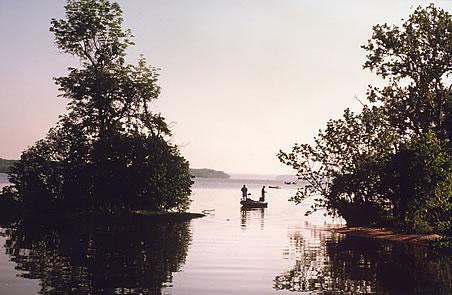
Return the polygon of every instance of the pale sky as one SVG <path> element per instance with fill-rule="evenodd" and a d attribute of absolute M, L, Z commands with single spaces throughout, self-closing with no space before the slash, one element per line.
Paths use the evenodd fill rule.
<path fill-rule="evenodd" d="M 120 0 L 125 20 L 124 27 L 132 30 L 137 45 L 128 50 L 128 60 L 134 63 L 141 52 L 153 66 L 161 68 L 159 84 L 163 89 L 160 98 L 154 105 L 154 111 L 161 112 L 168 122 L 174 122 L 172 142 L 177 144 L 193 168 L 211 168 L 233 173 L 284 174 L 292 171 L 280 163 L 276 157 L 279 149 L 288 150 L 296 142 L 310 142 L 329 118 L 337 118 L 345 108 L 360 109 L 356 96 L 364 101 L 367 85 L 381 83 L 374 74 L 361 68 L 366 54 L 360 47 L 370 38 L 372 26 L 380 23 L 399 24 L 419 5 L 425 6 L 432 2 L 445 10 L 452 11 L 452 1 L 381 1 L 345 0 L 339 1 L 267 0 Z M 65 0 L 0 0 L 0 55 L 2 59 L 0 70 L 0 158 L 17 159 L 23 150 L 45 135 L 65 110 L 66 100 L 58 97 L 58 90 L 51 77 L 66 75 L 68 66 L 77 64 L 77 60 L 59 52 L 49 31 L 50 19 L 63 17 Z"/>

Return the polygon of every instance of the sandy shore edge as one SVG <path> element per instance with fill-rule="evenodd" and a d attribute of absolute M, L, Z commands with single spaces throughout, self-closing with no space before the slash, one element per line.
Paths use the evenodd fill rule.
<path fill-rule="evenodd" d="M 410 234 L 398 232 L 392 229 L 386 228 L 357 227 L 344 227 L 342 228 L 331 229 L 331 231 L 339 233 L 347 234 L 347 235 L 364 237 L 378 239 L 412 244 L 428 246 L 432 240 L 442 237 L 437 234 Z"/>

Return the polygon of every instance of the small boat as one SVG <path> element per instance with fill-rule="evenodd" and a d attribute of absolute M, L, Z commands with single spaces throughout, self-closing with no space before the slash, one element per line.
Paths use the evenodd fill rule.
<path fill-rule="evenodd" d="M 279 186 L 269 186 L 269 188 L 274 189 L 281 189 L 281 187 Z"/>
<path fill-rule="evenodd" d="M 240 201 L 240 203 L 242 206 L 242 208 L 267 208 L 268 203 L 266 202 L 260 201 L 256 201 L 248 198 L 245 200 Z"/>

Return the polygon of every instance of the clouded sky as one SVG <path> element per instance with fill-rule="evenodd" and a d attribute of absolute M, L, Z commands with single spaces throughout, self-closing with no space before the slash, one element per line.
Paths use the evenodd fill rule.
<path fill-rule="evenodd" d="M 162 113 L 173 126 L 173 142 L 179 145 L 183 154 L 194 168 L 207 167 L 233 173 L 254 173 L 277 174 L 289 172 L 275 157 L 279 149 L 287 150 L 296 142 L 310 142 L 329 118 L 337 118 L 347 106 L 357 111 L 360 105 L 355 96 L 364 100 L 367 85 L 380 83 L 373 73 L 361 69 L 366 55 L 360 47 L 370 38 L 372 25 L 380 23 L 399 24 L 419 5 L 428 5 L 431 1 L 345 0 L 341 1 L 297 0 L 173 0 L 118 0 L 123 10 L 125 21 L 124 27 L 133 30 L 136 46 L 128 50 L 128 60 L 134 63 L 141 52 L 153 66 L 160 68 L 161 97 L 154 105 L 155 111 Z M 64 15 L 63 0 L 0 0 L 0 54 L 2 61 L 0 68 L 0 157 L 13 159 L 19 157 L 22 150 L 44 136 L 65 110 L 66 100 L 57 97 L 58 91 L 51 78 L 67 74 L 66 67 L 78 64 L 76 59 L 59 52 L 48 29 L 51 17 L 60 18 Z M 432 1 L 445 10 L 452 11 L 452 1 Z"/>

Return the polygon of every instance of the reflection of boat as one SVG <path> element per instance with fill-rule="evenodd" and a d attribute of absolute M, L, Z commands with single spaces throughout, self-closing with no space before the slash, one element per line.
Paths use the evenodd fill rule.
<path fill-rule="evenodd" d="M 269 188 L 276 189 L 281 189 L 281 187 L 279 186 L 269 186 Z"/>
<path fill-rule="evenodd" d="M 247 225 L 250 226 L 252 222 L 250 221 L 260 221 L 260 227 L 262 231 L 264 228 L 264 220 L 265 212 L 266 208 L 248 208 L 242 207 L 240 208 L 241 216 L 241 227 L 244 231 L 246 229 Z"/>
<path fill-rule="evenodd" d="M 243 200 L 239 203 L 241 204 L 243 208 L 267 208 L 267 202 L 257 201 L 248 198 L 245 200 Z"/>

